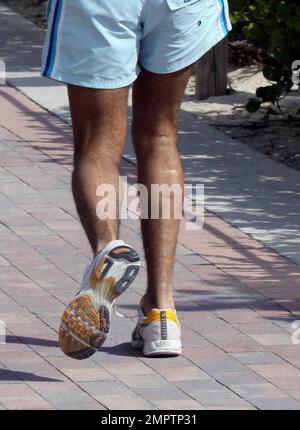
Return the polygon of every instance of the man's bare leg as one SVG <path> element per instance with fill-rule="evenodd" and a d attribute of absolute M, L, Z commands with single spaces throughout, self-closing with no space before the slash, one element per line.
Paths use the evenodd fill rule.
<path fill-rule="evenodd" d="M 59 343 L 61 348 L 68 356 L 78 359 L 87 358 L 102 346 L 109 332 L 111 317 L 111 309 L 114 302 L 129 286 L 139 271 L 139 256 L 133 248 L 122 241 L 116 241 L 118 234 L 118 212 L 113 216 L 99 217 L 96 210 L 98 203 L 97 188 L 101 185 L 111 185 L 114 191 L 108 203 L 115 208 L 118 203 L 119 195 L 119 167 L 125 141 L 127 118 L 128 94 L 128 88 L 116 90 L 97 90 L 68 86 L 74 133 L 75 151 L 72 184 L 75 201 L 83 226 L 87 234 L 95 255 L 84 276 L 80 290 L 66 308 L 62 316 L 59 332 Z"/>
<path fill-rule="evenodd" d="M 75 201 L 80 218 L 94 252 L 95 254 L 111 241 L 117 239 L 118 233 L 118 219 L 99 219 L 96 214 L 96 208 L 100 198 L 96 196 L 97 187 L 102 184 L 112 184 L 116 192 L 117 200 L 110 203 L 118 208 L 119 190 L 119 169 L 120 161 L 124 147 L 127 128 L 128 87 L 114 90 L 104 90 L 90 89 L 69 85 L 68 89 L 74 134 L 74 170 L 72 180 L 72 188 Z"/>
<path fill-rule="evenodd" d="M 180 106 L 186 85 L 191 72 L 191 67 L 171 74 L 159 75 L 143 70 L 134 85 L 133 94 L 133 118 L 132 135 L 138 162 L 138 170 L 139 182 L 145 185 L 150 193 L 151 184 L 166 184 L 170 186 L 177 184 L 184 189 L 184 180 L 182 167 L 177 146 L 177 131 Z M 146 314 L 153 308 L 163 309 L 173 307 L 172 276 L 180 220 L 172 218 L 153 220 L 155 219 L 142 220 L 142 231 L 148 271 L 148 284 L 147 291 L 142 301 L 143 309 Z"/>

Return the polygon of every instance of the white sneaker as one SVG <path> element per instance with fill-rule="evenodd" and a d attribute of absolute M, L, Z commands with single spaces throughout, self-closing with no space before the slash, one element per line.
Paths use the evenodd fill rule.
<path fill-rule="evenodd" d="M 132 334 L 132 339 L 131 344 L 133 348 L 142 349 L 145 356 L 176 356 L 181 354 L 181 333 L 180 326 L 176 312 L 173 308 L 167 309 L 152 309 L 148 316 L 145 315 L 141 307 L 140 306 L 138 316 L 138 322 L 136 327 Z"/>
<path fill-rule="evenodd" d="M 63 313 L 59 333 L 59 343 L 61 348 L 64 353 L 73 358 L 81 359 L 89 357 L 101 347 L 107 337 L 110 328 L 111 312 L 111 308 L 115 301 L 129 286 L 135 278 L 139 270 L 140 264 L 140 260 L 136 251 L 131 247 L 120 240 L 109 243 L 102 251 L 97 254 L 92 262 L 87 268 L 83 278 L 82 285 L 76 297 L 72 300 Z"/>

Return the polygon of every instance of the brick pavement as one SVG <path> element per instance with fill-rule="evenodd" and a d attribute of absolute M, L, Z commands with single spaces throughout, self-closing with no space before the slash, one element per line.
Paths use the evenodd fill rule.
<path fill-rule="evenodd" d="M 300 268 L 210 212 L 206 212 L 204 229 L 196 232 L 187 230 L 183 221 L 177 252 L 174 282 L 176 303 L 183 330 L 183 357 L 162 359 L 146 358 L 131 349 L 129 343 L 131 331 L 135 324 L 136 306 L 145 286 L 145 264 L 131 289 L 120 300 L 120 309 L 125 318 L 114 318 L 111 336 L 100 352 L 82 363 L 68 358 L 57 348 L 57 330 L 61 313 L 65 305 L 78 289 L 84 268 L 91 254 L 76 213 L 70 190 L 72 155 L 71 131 L 67 125 L 29 100 L 13 88 L 0 87 L 0 319 L 6 323 L 7 343 L 0 346 L 0 409 L 256 409 L 300 409 L 300 345 L 292 345 L 291 323 L 300 318 Z M 143 254 L 138 221 L 124 220 L 120 234 Z M 123 159 L 122 172 L 134 180 L 135 168 Z"/>

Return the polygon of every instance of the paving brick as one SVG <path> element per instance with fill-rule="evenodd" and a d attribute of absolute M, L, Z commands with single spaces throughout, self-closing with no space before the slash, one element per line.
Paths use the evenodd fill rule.
<path fill-rule="evenodd" d="M 263 410 L 300 410 L 300 402 L 298 402 L 292 399 L 283 397 L 284 398 L 267 398 L 263 397 L 261 398 L 256 398 L 252 400 L 253 403 L 258 409 Z"/>
<path fill-rule="evenodd" d="M 75 360 L 65 355 L 61 356 L 51 356 L 47 358 L 47 361 L 53 365 L 56 368 L 62 371 L 62 373 L 64 369 L 72 369 L 74 370 L 79 369 L 77 370 L 84 369 L 98 369 L 99 365 L 92 360 L 92 358 L 89 358 L 85 360 Z"/>
<path fill-rule="evenodd" d="M 4 353 L 15 352 L 19 352 L 19 353 L 23 352 L 26 353 L 30 352 L 30 348 L 20 340 L 11 335 L 7 333 L 6 336 L 6 343 L 4 344 L 0 344 L 0 363 L 1 361 L 1 355 Z"/>
<path fill-rule="evenodd" d="M 230 329 L 227 324 L 223 321 L 214 316 L 214 318 L 202 319 L 193 319 L 185 321 L 184 324 L 191 328 L 197 332 L 205 337 L 206 337 L 210 334 L 214 334 L 221 330 L 223 331 L 224 329 L 224 333 L 225 335 L 227 329 L 231 330 Z"/>
<path fill-rule="evenodd" d="M 219 335 L 211 337 L 212 342 L 219 347 L 227 352 L 236 352 L 255 351 L 265 349 L 261 346 L 257 345 L 257 343 L 251 339 L 247 337 L 240 334 L 235 334 L 226 336 Z"/>
<path fill-rule="evenodd" d="M 96 395 L 95 398 L 102 404 L 107 408 L 111 410 L 155 410 L 156 408 L 152 403 L 145 400 L 135 395 L 125 395 L 120 394 L 116 395 Z"/>
<path fill-rule="evenodd" d="M 12 365 L 8 365 L 11 371 L 12 371 L 21 379 L 25 381 L 39 381 L 58 382 L 67 381 L 67 379 L 64 374 L 63 374 L 58 370 L 54 367 L 45 362 L 41 364 L 34 363 L 29 362 L 25 363 L 21 362 L 17 363 L 16 362 Z"/>
<path fill-rule="evenodd" d="M 181 225 L 174 275 L 175 298 L 179 317 L 182 321 L 183 357 L 161 359 L 144 357 L 129 345 L 132 330 L 136 324 L 135 312 L 146 285 L 146 270 L 139 221 L 129 219 L 123 221 L 121 227 L 122 237 L 140 251 L 143 261 L 138 280 L 134 283 L 129 293 L 121 298 L 120 304 L 126 318 L 113 318 L 111 336 L 100 351 L 85 361 L 72 360 L 64 355 L 57 345 L 57 329 L 64 306 L 78 291 L 85 265 L 91 260 L 91 250 L 80 223 L 72 197 L 70 183 L 72 167 L 72 135 L 68 126 L 44 111 L 12 88 L 2 87 L 5 96 L 1 100 L 2 113 L 0 128 L 0 209 L 2 223 L 0 227 L 0 318 L 7 324 L 7 344 L 0 346 L 0 388 L 1 408 L 48 409 L 206 409 L 298 409 L 300 400 L 300 349 L 291 343 L 291 323 L 300 311 L 299 303 L 300 269 L 210 212 L 205 213 L 206 221 L 200 237 L 197 232 L 187 230 L 184 219 Z M 132 182 L 136 181 L 136 169 L 123 158 L 122 168 Z M 34 119 L 36 127 L 24 127 Z M 14 133 L 1 128 L 2 123 Z M 17 104 L 24 106 L 23 110 L 16 109 Z"/>
<path fill-rule="evenodd" d="M 6 384 L 0 384 L 0 398 L 2 403 L 4 404 L 4 399 L 14 398 L 23 399 L 34 398 L 38 397 L 34 390 L 24 383 L 19 384 L 17 383 Z"/>
<path fill-rule="evenodd" d="M 187 255 L 182 255 L 178 257 L 177 257 L 180 263 L 187 266 L 194 264 L 198 265 L 206 265 L 211 263 L 205 259 L 201 257 L 197 254 L 189 254 Z"/>
<path fill-rule="evenodd" d="M 132 375 L 124 374 L 126 375 L 121 375 L 119 376 L 119 380 L 125 384 L 125 385 L 134 390 L 136 388 L 144 387 L 151 388 L 161 388 L 163 391 L 165 388 L 169 388 L 173 385 L 167 380 L 159 374 L 138 375 L 138 378 L 136 375 Z"/>
<path fill-rule="evenodd" d="M 250 366 L 254 371 L 262 376 L 273 384 L 281 389 L 286 391 L 293 390 L 300 390 L 300 370 L 288 364 L 283 365 L 277 364 L 272 365 L 252 365 Z"/>
<path fill-rule="evenodd" d="M 190 367 L 191 363 L 188 359 L 183 356 L 173 357 L 165 357 L 162 359 L 150 357 L 145 357 L 141 355 L 139 359 L 150 367 L 155 370 L 157 367 L 161 367 L 162 362 L 164 366 L 173 367 Z"/>
<path fill-rule="evenodd" d="M 178 381 L 186 381 L 205 380 L 210 378 L 208 374 L 197 367 L 196 366 L 192 367 L 188 367 L 174 366 L 170 367 L 162 365 L 155 368 L 158 373 L 168 380 L 176 383 Z"/>
<path fill-rule="evenodd" d="M 128 395 L 126 394 L 132 395 L 134 391 L 120 381 L 117 379 L 113 381 L 108 381 L 86 382 L 79 382 L 78 384 L 84 391 L 88 393 L 95 398 L 95 396 L 108 395 L 116 395 L 117 392 L 119 396 L 124 395 Z"/>
<path fill-rule="evenodd" d="M 7 366 L 11 365 L 20 364 L 26 365 L 27 363 L 34 364 L 43 364 L 44 362 L 42 359 L 31 350 L 29 348 L 25 350 L 21 349 L 20 351 L 18 350 L 12 350 L 7 351 L 5 347 L 7 345 L 1 345 L 0 356 L 0 362 L 1 362 Z M 2 352 L 2 346 L 4 347 Z"/>
<path fill-rule="evenodd" d="M 300 377 L 298 376 L 280 376 L 276 377 L 268 377 L 266 378 L 276 386 L 285 391 L 288 393 L 291 391 L 300 390 Z"/>
<path fill-rule="evenodd" d="M 263 320 L 258 321 L 242 323 L 235 324 L 235 327 L 240 331 L 248 335 L 255 335 L 253 336 L 264 334 L 269 335 L 273 335 L 284 334 L 286 333 L 277 326 L 271 322 Z"/>
<path fill-rule="evenodd" d="M 189 381 L 178 381 L 176 384 L 178 388 L 184 392 L 192 397 L 194 397 L 195 394 L 204 392 L 209 391 L 216 391 L 223 390 L 224 387 L 218 382 L 214 379 L 210 378 L 212 379 L 201 380 Z"/>
<path fill-rule="evenodd" d="M 254 311 L 250 309 L 246 308 L 239 309 L 239 308 L 232 306 L 231 309 L 217 309 L 213 312 L 223 320 L 224 320 L 229 323 L 242 323 L 251 321 L 256 321 L 261 318 L 259 314 L 258 314 Z M 226 293 L 230 294 L 229 288 L 225 288 Z M 237 295 L 240 299 L 242 292 L 238 292 Z"/>
<path fill-rule="evenodd" d="M 265 380 L 260 376 L 254 372 L 249 369 L 244 369 L 244 370 L 236 372 L 218 372 L 214 373 L 214 378 L 218 381 L 222 383 L 223 385 L 230 386 L 236 384 L 237 380 L 240 385 L 245 384 L 252 384 L 256 383 L 257 384 L 265 382 Z"/>
<path fill-rule="evenodd" d="M 261 351 L 256 351 L 252 352 L 248 352 L 232 353 L 231 355 L 240 362 L 246 365 L 265 364 L 284 364 L 284 359 L 283 361 L 280 357 L 269 351 L 259 352 Z"/>
<path fill-rule="evenodd" d="M 153 400 L 151 401 L 161 410 L 190 410 L 188 411 L 197 410 L 205 410 L 206 408 L 198 402 L 192 399 L 188 400 L 165 400 L 161 399 L 157 401 Z"/>
<path fill-rule="evenodd" d="M 270 383 L 266 381 L 262 383 L 246 384 L 240 384 L 238 379 L 236 383 L 231 385 L 230 388 L 235 392 L 245 399 L 249 401 L 255 398 L 261 398 L 265 397 L 270 399 L 271 398 L 281 398 L 285 396 L 284 392 Z"/>
<path fill-rule="evenodd" d="M 212 265 L 190 265 L 189 268 L 192 272 L 196 274 L 202 279 L 205 281 L 213 283 L 215 285 L 234 285 L 239 282 L 234 278 L 227 274 L 223 271 L 218 269 L 216 266 Z"/>
<path fill-rule="evenodd" d="M 245 366 L 244 366 L 236 360 L 233 359 L 229 357 L 224 357 L 226 358 L 219 357 L 221 358 L 212 358 L 208 360 L 197 360 L 196 363 L 200 368 L 209 374 L 213 375 L 222 372 L 237 372 L 237 373 L 244 370 Z"/>
<path fill-rule="evenodd" d="M 300 402 L 300 392 L 299 388 L 298 390 L 289 389 L 289 391 L 288 392 L 291 397 Z"/>
<path fill-rule="evenodd" d="M 209 361 L 210 359 L 214 359 L 223 358 L 227 357 L 226 353 L 219 348 L 212 344 L 210 344 L 209 347 L 205 348 L 185 348 L 183 352 L 185 357 L 186 357 L 193 362 L 197 364 L 198 363 L 205 361 Z"/>
<path fill-rule="evenodd" d="M 246 402 L 242 402 L 242 401 L 237 405 L 228 405 L 223 406 L 219 405 L 215 406 L 209 406 L 205 409 L 210 410 L 231 410 L 229 411 L 236 410 L 256 410 L 258 409 L 251 405 Z"/>
<path fill-rule="evenodd" d="M 270 350 L 287 361 L 291 359 L 300 359 L 300 349 L 299 347 L 295 347 L 295 345 L 285 346 L 281 345 L 277 345 L 275 346 L 270 346 L 269 349 Z"/>
<path fill-rule="evenodd" d="M 114 380 L 114 377 L 103 369 L 99 368 L 88 368 L 66 369 L 64 368 L 60 370 L 66 375 L 66 376 L 74 381 L 101 381 Z"/>
<path fill-rule="evenodd" d="M 137 393 L 143 398 L 149 401 L 154 401 L 156 402 L 162 399 L 163 400 L 190 400 L 189 396 L 182 391 L 178 389 L 175 387 L 170 387 L 168 388 L 164 387 L 163 389 L 159 388 L 139 387 L 140 388 L 135 388 L 135 392 Z"/>
<path fill-rule="evenodd" d="M 215 406 L 213 407 L 222 406 L 245 406 L 245 401 L 240 397 L 231 391 L 224 388 L 216 391 L 212 391 L 208 390 L 200 392 L 193 394 L 194 399 L 195 399 L 205 406 Z"/>
<path fill-rule="evenodd" d="M 67 402 L 59 402 L 54 409 L 59 410 L 106 410 L 107 408 L 97 401 L 91 401 L 81 401 L 75 402 L 77 401 Z"/>
<path fill-rule="evenodd" d="M 133 351 L 132 354 L 128 352 L 122 348 L 113 341 L 113 344 L 111 345 L 108 343 L 113 339 L 108 338 L 103 348 L 91 357 L 92 360 L 102 366 L 106 365 L 116 365 L 114 366 L 120 365 L 120 366 L 126 363 L 135 363 L 136 356 Z"/>
<path fill-rule="evenodd" d="M 186 328 L 184 324 L 181 325 L 182 339 L 182 343 L 184 348 L 187 347 L 201 347 L 203 348 L 209 345 L 208 341 L 203 337 L 197 333 L 193 330 L 187 327 Z"/>
<path fill-rule="evenodd" d="M 282 333 L 284 334 L 273 334 L 253 335 L 251 336 L 255 341 L 262 345 L 267 345 L 265 346 L 274 345 L 290 345 L 292 344 L 292 340 L 291 335 L 287 333 Z"/>
<path fill-rule="evenodd" d="M 61 404 L 68 402 L 69 403 L 75 403 L 79 404 L 82 402 L 90 402 L 92 398 L 88 393 L 76 385 L 71 382 L 37 382 L 32 382 L 26 383 L 36 391 L 42 397 L 57 408 L 59 408 Z"/>
<path fill-rule="evenodd" d="M 255 364 L 250 366 L 254 371 L 266 377 L 280 377 L 278 376 L 285 377 L 300 377 L 300 371 L 296 369 L 292 366 L 287 363 L 283 364 L 264 364 L 258 365 L 260 364 Z"/>
<path fill-rule="evenodd" d="M 116 376 L 121 375 L 136 375 L 155 374 L 154 370 L 149 367 L 142 362 L 138 361 L 134 361 L 136 362 L 123 363 L 122 366 L 116 366 L 115 364 L 103 363 L 103 368 L 112 374 Z"/>
<path fill-rule="evenodd" d="M 20 397 L 14 397 L 16 398 L 11 398 L 3 399 L 3 403 L 6 408 L 10 410 L 53 410 L 56 408 L 48 402 L 42 398 L 22 399 L 18 398 Z"/>

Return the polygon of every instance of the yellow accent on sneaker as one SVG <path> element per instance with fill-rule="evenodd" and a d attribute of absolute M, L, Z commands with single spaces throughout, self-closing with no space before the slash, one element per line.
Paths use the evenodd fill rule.
<path fill-rule="evenodd" d="M 137 324 L 132 334 L 132 339 L 131 344 L 133 348 L 142 349 L 145 356 L 176 356 L 180 355 L 182 350 L 181 341 L 181 334 L 180 325 L 175 310 L 170 308 L 168 309 L 152 309 L 148 316 L 144 315 L 143 310 L 139 308 Z"/>
<path fill-rule="evenodd" d="M 144 324 L 148 324 L 155 321 L 160 321 L 161 315 L 161 310 L 155 309 L 154 308 L 144 320 Z M 178 328 L 179 326 L 179 322 L 175 312 L 171 309 L 167 309 L 166 312 L 166 319 L 169 320 L 170 320 L 177 324 Z"/>
<path fill-rule="evenodd" d="M 104 255 L 100 260 L 98 264 L 94 269 L 91 274 L 89 281 L 91 288 L 95 289 L 99 284 L 101 276 L 105 263 L 106 259 Z"/>

